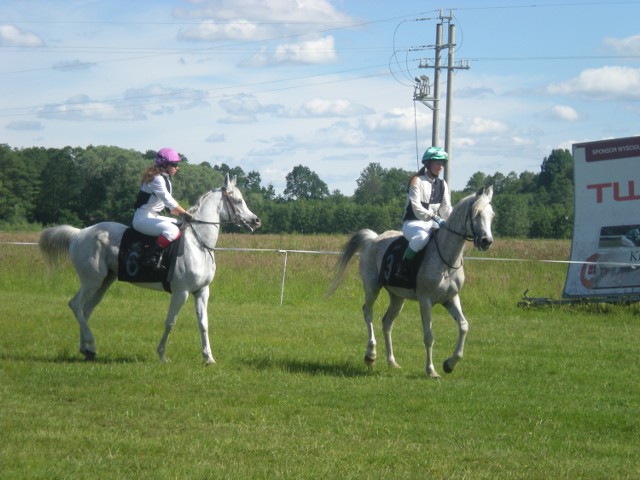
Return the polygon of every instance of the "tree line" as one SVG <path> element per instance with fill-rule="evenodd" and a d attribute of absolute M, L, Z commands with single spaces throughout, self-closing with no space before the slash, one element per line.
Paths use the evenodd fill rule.
<path fill-rule="evenodd" d="M 30 229 L 62 223 L 83 227 L 102 221 L 115 221 L 130 225 L 142 171 L 152 164 L 156 151 L 141 152 L 112 146 L 100 146 L 52 148 L 33 147 L 17 149 L 0 143 L 0 230 Z M 298 164 L 286 177 L 286 189 L 278 196 L 272 185 L 263 185 L 259 173 L 225 165 L 193 164 L 183 156 L 180 171 L 173 179 L 175 196 L 184 206 L 193 205 L 204 192 L 222 185 L 225 173 L 235 176 L 249 206 L 263 221 L 262 233 L 346 234 L 362 228 L 369 228 L 378 232 L 400 228 L 408 181 L 415 172 L 394 168 L 384 168 L 378 163 L 371 163 L 361 172 L 353 195 L 347 196 L 336 190 L 331 192 L 318 175 L 307 167 Z M 473 174 L 462 191 L 452 191 L 453 203 L 485 186 L 494 185 L 495 236 L 526 238 L 571 238 L 573 222 L 573 162 L 569 150 L 556 149 L 542 160 L 540 173 L 530 172 L 488 175 L 479 171 Z"/>

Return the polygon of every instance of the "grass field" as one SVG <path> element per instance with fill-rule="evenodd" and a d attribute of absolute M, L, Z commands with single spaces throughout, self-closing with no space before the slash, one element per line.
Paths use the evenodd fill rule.
<path fill-rule="evenodd" d="M 355 263 L 346 282 L 329 300 L 324 298 L 336 257 L 332 255 L 288 254 L 283 305 L 279 305 L 284 254 L 218 251 L 218 269 L 209 306 L 211 341 L 217 365 L 204 368 L 192 299 L 185 306 L 166 349 L 172 363 L 160 364 L 154 351 L 162 333 L 169 296 L 117 282 L 91 318 L 99 355 L 95 363 L 84 363 L 78 351 L 78 326 L 66 304 L 78 286 L 70 266 L 49 275 L 35 246 L 0 244 L 0 479 L 320 479 L 633 479 L 640 478 L 640 308 L 636 305 L 588 305 L 523 309 L 516 305 L 527 288 L 532 296 L 561 297 L 566 266 L 536 262 L 539 258 L 567 260 L 570 246 L 566 241 L 498 240 L 489 252 L 467 251 L 467 283 L 461 297 L 470 328 L 464 358 L 451 376 L 442 373 L 441 363 L 453 350 L 458 329 L 442 307 L 435 307 L 435 364 L 443 377 L 439 382 L 425 378 L 425 354 L 416 303 L 408 303 L 395 324 L 394 345 L 400 371 L 386 368 L 379 318 L 387 304 L 383 293 L 376 306 L 380 361 L 372 371 L 362 362 L 367 339 L 361 312 L 362 294 Z M 346 237 L 224 235 L 217 246 L 332 251 L 339 250 Z M 0 241 L 35 241 L 37 234 L 0 234 Z M 517 258 L 524 262 L 481 261 L 480 257 Z"/>

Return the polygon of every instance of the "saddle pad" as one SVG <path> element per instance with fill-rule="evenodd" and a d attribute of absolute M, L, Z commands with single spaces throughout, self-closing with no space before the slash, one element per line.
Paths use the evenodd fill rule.
<path fill-rule="evenodd" d="M 425 252 L 424 248 L 418 252 L 412 263 L 410 273 L 410 281 L 408 282 L 397 278 L 395 274 L 402 259 L 405 251 L 408 245 L 408 241 L 404 236 L 400 236 L 392 242 L 384 253 L 382 261 L 379 282 L 383 286 L 397 287 L 411 289 L 416 289 L 416 279 L 418 267 L 424 258 Z"/>
<path fill-rule="evenodd" d="M 118 280 L 131 283 L 162 283 L 164 288 L 167 292 L 171 292 L 169 282 L 172 277 L 178 250 L 182 245 L 183 238 L 182 236 L 175 242 L 173 242 L 165 249 L 163 257 L 163 264 L 169 268 L 161 270 L 156 270 L 152 267 L 142 266 L 141 261 L 148 249 L 152 248 L 155 244 L 156 237 L 146 235 L 139 232 L 132 228 L 128 228 L 125 232 L 122 238 L 119 250 L 118 265 Z"/>

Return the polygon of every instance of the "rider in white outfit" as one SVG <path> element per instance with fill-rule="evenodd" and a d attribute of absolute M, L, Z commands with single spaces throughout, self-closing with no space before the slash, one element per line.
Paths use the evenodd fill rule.
<path fill-rule="evenodd" d="M 164 208 L 168 208 L 173 215 L 182 215 L 186 221 L 192 220 L 192 215 L 179 205 L 172 195 L 172 187 L 170 177 L 176 174 L 179 168 L 180 156 L 176 151 L 170 148 L 163 148 L 157 152 L 154 165 L 143 173 L 142 182 L 135 206 L 136 210 L 133 219 L 133 227 L 141 233 L 157 237 L 154 248 L 149 256 L 144 258 L 142 262 L 144 266 L 152 266 L 157 269 L 161 269 L 162 255 L 165 248 L 180 237 L 180 232 L 175 219 L 160 215 Z"/>
<path fill-rule="evenodd" d="M 409 244 L 404 254 L 403 259 L 396 273 L 396 277 L 402 280 L 408 281 L 412 262 L 418 251 L 425 247 L 429 240 L 431 234 L 434 230 L 445 226 L 445 221 L 449 216 L 452 210 L 449 188 L 445 180 L 440 178 L 441 174 L 448 159 L 448 155 L 443 149 L 436 147 L 431 147 L 425 151 L 422 161 L 425 166 L 410 179 L 406 200 L 402 231 Z"/>

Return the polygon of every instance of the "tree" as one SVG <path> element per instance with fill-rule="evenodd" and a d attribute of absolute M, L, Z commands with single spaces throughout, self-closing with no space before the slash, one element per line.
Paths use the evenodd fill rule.
<path fill-rule="evenodd" d="M 362 205 L 381 204 L 385 203 L 385 180 L 386 170 L 378 163 L 370 163 L 361 173 L 359 178 L 356 181 L 357 187 L 354 192 L 354 198 L 356 202 Z"/>
<path fill-rule="evenodd" d="M 556 180 L 563 179 L 573 180 L 573 160 L 570 152 L 565 149 L 553 149 L 550 156 L 544 158 L 538 178 L 538 185 L 543 188 L 549 189 Z"/>
<path fill-rule="evenodd" d="M 320 179 L 318 175 L 307 167 L 302 165 L 297 165 L 286 177 L 286 187 L 284 191 L 285 199 L 290 200 L 305 199 L 309 200 L 314 199 L 322 199 L 328 196 L 329 192 L 327 184 Z"/>
<path fill-rule="evenodd" d="M 477 171 L 473 174 L 468 181 L 464 189 L 465 194 L 469 194 L 474 193 L 483 187 L 488 186 L 487 181 L 487 176 L 482 172 Z"/>

